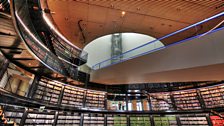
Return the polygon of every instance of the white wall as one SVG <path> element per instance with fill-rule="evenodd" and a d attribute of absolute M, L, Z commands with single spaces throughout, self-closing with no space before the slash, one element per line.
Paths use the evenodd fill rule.
<path fill-rule="evenodd" d="M 88 53 L 87 66 L 91 67 L 96 64 L 107 59 L 111 58 L 111 35 L 108 35 L 101 37 L 91 42 L 85 47 L 84 46 L 84 51 L 86 51 Z M 122 52 L 125 52 L 136 47 L 144 44 L 153 40 L 155 40 L 156 39 L 147 35 L 140 34 L 134 33 L 122 33 Z M 159 41 L 152 44 L 146 46 L 142 48 L 136 50 L 130 53 L 125 54 L 122 59 L 130 57 L 134 55 L 140 54 L 140 53 L 148 51 L 159 47 L 164 46 L 160 41 Z M 106 64 L 111 62 L 109 61 Z"/>
<path fill-rule="evenodd" d="M 98 63 L 102 61 L 111 57 L 111 44 L 110 39 L 111 41 L 111 35 L 106 35 L 108 36 L 101 37 L 91 42 L 87 45 L 85 46 L 83 50 L 87 52 L 88 53 L 87 66 L 91 67 L 97 63 Z"/>
<path fill-rule="evenodd" d="M 151 41 L 155 40 L 156 39 L 152 37 L 147 35 L 142 34 L 130 33 L 125 33 L 123 34 L 122 35 L 122 39 L 123 43 L 122 44 L 123 48 L 122 52 L 125 52 L 132 49 L 144 44 Z M 137 55 L 147 51 L 153 50 L 153 49 L 164 46 L 160 41 L 156 41 L 158 42 L 153 42 L 153 43 L 140 48 L 130 52 L 130 53 L 125 54 L 123 57 L 124 58 L 129 58 L 129 57 Z"/>

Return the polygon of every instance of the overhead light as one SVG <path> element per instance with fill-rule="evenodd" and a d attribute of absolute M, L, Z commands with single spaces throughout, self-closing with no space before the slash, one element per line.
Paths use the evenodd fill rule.
<path fill-rule="evenodd" d="M 121 14 L 122 17 L 124 17 L 126 13 L 125 11 L 122 11 Z"/>

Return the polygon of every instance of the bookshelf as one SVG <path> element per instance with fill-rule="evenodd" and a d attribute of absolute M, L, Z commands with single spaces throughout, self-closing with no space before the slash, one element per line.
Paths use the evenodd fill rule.
<path fill-rule="evenodd" d="M 151 126 L 151 124 L 149 116 L 145 115 L 135 115 L 137 116 L 131 115 L 130 118 L 130 122 L 131 126 Z"/>
<path fill-rule="evenodd" d="M 46 81 L 40 81 L 37 87 L 37 89 L 34 95 L 34 99 L 43 101 L 49 103 L 57 104 L 58 103 L 58 99 L 62 89 L 62 85 L 54 82 Z"/>
<path fill-rule="evenodd" d="M 51 125 L 55 122 L 54 121 L 55 112 L 51 111 L 53 112 L 50 111 L 46 112 L 39 112 L 35 111 L 37 112 L 32 111 L 34 112 L 29 112 L 25 121 L 25 126 L 33 126 L 33 125 L 37 126 L 37 125 L 41 126 L 45 125 L 43 126 L 53 126 Z"/>
<path fill-rule="evenodd" d="M 151 102 L 152 110 L 155 111 L 171 110 L 172 110 L 174 109 L 172 103 L 171 98 L 171 94 L 169 93 L 164 92 L 162 93 L 153 93 L 149 95 L 150 100 Z"/>
<path fill-rule="evenodd" d="M 214 126 L 224 126 L 224 119 L 219 117 L 220 116 L 210 116 L 211 121 L 213 125 Z"/>
<path fill-rule="evenodd" d="M 199 114 L 196 114 L 192 115 L 182 115 L 179 117 L 181 125 L 182 126 L 192 126 L 196 125 L 203 126 L 209 126 L 208 123 L 207 118 L 206 120 L 206 115 Z"/>
<path fill-rule="evenodd" d="M 153 119 L 155 126 L 178 126 L 177 121 L 175 116 L 153 116 Z"/>
<path fill-rule="evenodd" d="M 204 88 L 201 88 L 200 91 L 204 101 L 206 107 L 208 108 L 223 107 L 224 105 L 224 93 L 223 95 L 224 89 L 224 84 L 221 84 L 221 85 Z"/>
<path fill-rule="evenodd" d="M 198 97 L 196 90 L 186 90 L 182 91 L 178 91 L 172 92 L 174 98 L 175 104 L 177 108 L 177 110 L 190 110 L 201 109 L 201 107 Z"/>
<path fill-rule="evenodd" d="M 8 121 L 13 122 L 17 125 L 19 125 L 23 115 L 23 111 L 25 110 L 21 109 L 14 108 L 12 109 L 5 109 L 4 113 L 4 117 L 8 119 Z"/>
<path fill-rule="evenodd" d="M 86 97 L 86 107 L 88 108 L 92 108 L 105 109 L 105 102 L 104 104 L 105 100 L 105 96 L 106 92 L 95 91 L 91 90 L 87 90 Z"/>
<path fill-rule="evenodd" d="M 83 126 L 95 126 L 93 125 L 98 126 L 104 126 L 104 115 L 102 114 L 95 114 L 91 113 L 93 114 L 84 114 L 84 121 Z"/>
<path fill-rule="evenodd" d="M 57 126 L 79 126 L 80 124 L 81 115 L 80 117 L 81 114 L 79 113 L 72 113 L 66 112 L 68 113 L 60 112 L 59 113 L 57 122 Z"/>
<path fill-rule="evenodd" d="M 107 126 L 127 126 L 127 119 L 126 115 L 120 114 L 121 115 L 116 115 L 108 114 L 107 117 Z"/>
<path fill-rule="evenodd" d="M 67 86 L 66 85 L 64 92 L 62 101 L 62 105 L 66 105 L 80 108 L 83 107 L 84 93 L 85 95 L 85 89 Z"/>

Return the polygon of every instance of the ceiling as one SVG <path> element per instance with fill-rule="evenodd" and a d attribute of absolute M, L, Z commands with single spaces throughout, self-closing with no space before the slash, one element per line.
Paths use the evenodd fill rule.
<path fill-rule="evenodd" d="M 58 27 L 63 34 L 72 42 L 78 47 L 83 48 L 87 44 L 93 40 L 101 36 L 113 33 L 122 32 L 133 32 L 145 34 L 149 35 L 156 38 L 159 38 L 180 29 L 224 11 L 224 1 L 220 0 L 194 1 L 196 0 L 180 0 L 178 1 L 172 0 L 127 0 L 63 0 L 48 0 L 48 4 L 50 9 L 53 13 L 53 18 Z M 212 28 L 220 22 L 224 18 L 222 17 L 218 19 L 200 26 L 194 28 L 183 33 L 162 41 L 165 45 L 188 37 L 194 35 L 207 31 Z M 125 14 L 121 15 L 124 10 Z M 78 23 L 80 20 L 80 28 Z"/>

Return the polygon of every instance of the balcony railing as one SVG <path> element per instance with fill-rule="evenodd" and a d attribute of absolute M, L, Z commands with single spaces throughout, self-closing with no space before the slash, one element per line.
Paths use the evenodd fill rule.
<path fill-rule="evenodd" d="M 215 20 L 219 21 L 220 19 L 223 20 L 224 12 L 222 12 L 211 17 L 184 28 L 169 34 L 164 36 L 160 38 L 149 42 L 122 53 L 121 55 L 114 56 L 96 64 L 92 66 L 92 69 L 96 70 L 110 66 L 115 64 L 129 60 L 134 58 L 158 51 L 177 44 L 184 42 L 188 40 L 203 36 L 214 31 L 220 26 L 222 25 L 223 21 L 222 21 L 219 23 L 213 28 L 208 30 L 204 29 L 203 28 L 204 25 L 208 25 L 208 23 L 213 23 L 211 22 Z M 155 45 L 157 45 L 155 43 L 160 41 L 169 41 L 167 42 L 170 43 L 165 46 L 160 46 L 156 47 Z M 184 38 L 179 36 L 187 36 L 185 35 L 190 33 L 193 33 L 193 35 L 188 36 Z M 111 62 L 115 59 L 122 59 L 115 62 Z M 150 50 L 147 49 L 152 49 L 149 47 L 152 47 L 155 46 L 154 49 Z M 174 40 L 172 39 L 177 40 L 173 42 L 169 40 Z M 195 29 L 200 29 L 196 31 L 196 33 L 195 34 Z"/>
<path fill-rule="evenodd" d="M 50 49 L 49 49 L 45 46 L 43 41 L 40 37 L 36 30 L 30 17 L 29 8 L 28 2 L 24 0 L 25 1 L 18 1 L 14 0 L 12 4 L 13 6 L 13 11 L 15 26 L 21 38 L 25 43 L 28 48 L 34 56 L 35 57 L 48 68 L 70 78 L 77 80 L 85 80 L 85 79 L 80 79 L 79 76 L 84 75 L 78 71 L 77 66 L 73 65 L 71 62 L 59 57 L 52 53 Z M 82 76 L 82 78 L 84 77 L 85 78 L 87 76 Z"/>

